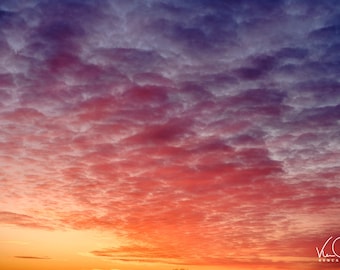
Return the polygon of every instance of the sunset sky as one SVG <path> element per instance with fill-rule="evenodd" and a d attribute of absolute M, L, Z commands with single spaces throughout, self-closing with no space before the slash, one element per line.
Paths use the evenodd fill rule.
<path fill-rule="evenodd" d="M 303 1 L 230 0 L 0 0 L 0 270 L 156 270 L 301 270 L 339 269 L 340 263 L 319 263 L 316 247 L 321 249 L 328 237 L 340 237 L 340 0 Z M 335 251 L 340 255 L 340 240 L 334 242 Z M 329 244 L 324 251 L 332 252 Z"/>

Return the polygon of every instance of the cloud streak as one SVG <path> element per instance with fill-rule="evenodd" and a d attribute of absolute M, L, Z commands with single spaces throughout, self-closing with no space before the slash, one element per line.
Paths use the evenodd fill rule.
<path fill-rule="evenodd" d="M 48 260 L 51 259 L 47 257 L 43 257 L 29 256 L 15 256 L 15 258 L 22 259 L 26 259 L 41 260 Z"/>

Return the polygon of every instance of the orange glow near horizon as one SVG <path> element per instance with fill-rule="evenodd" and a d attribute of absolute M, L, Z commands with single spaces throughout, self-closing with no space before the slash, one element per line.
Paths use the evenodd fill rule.
<path fill-rule="evenodd" d="M 27 269 L 80 269 L 86 269 L 97 268 L 94 266 L 101 265 L 98 268 L 115 266 L 115 264 L 105 262 L 105 260 L 99 260 L 89 253 L 92 248 L 102 248 L 106 245 L 113 245 L 118 243 L 112 243 L 113 235 L 108 241 L 102 234 L 89 231 L 58 231 L 42 230 L 11 227 L 2 228 L 0 232 L 1 252 L 1 260 L 0 265 L 6 268 L 1 269 L 23 269 L 23 265 Z"/>
<path fill-rule="evenodd" d="M 24 268 L 28 270 L 42 269 L 51 270 L 63 269 L 72 270 L 140 270 L 145 269 L 156 270 L 172 270 L 176 269 L 201 270 L 220 270 L 224 269 L 233 270 L 239 270 L 262 269 L 270 270 L 281 269 L 281 266 L 273 266 L 272 263 L 267 265 L 265 257 L 260 259 L 251 254 L 246 255 L 234 254 L 235 258 L 242 259 L 243 262 L 231 262 L 226 265 L 221 264 L 201 265 L 175 263 L 176 259 L 171 264 L 171 259 L 166 263 L 162 263 L 163 257 L 158 258 L 152 254 L 148 263 L 148 258 L 135 257 L 136 249 L 132 248 L 126 250 L 131 252 L 131 257 L 127 256 L 121 259 L 116 259 L 104 256 L 99 257 L 89 251 L 96 249 L 101 250 L 107 248 L 126 246 L 126 244 L 110 233 L 90 230 L 64 230 L 62 231 L 21 228 L 10 226 L 1 227 L 0 234 L 0 263 L 1 269 L 12 270 L 20 270 Z M 270 257 L 271 261 L 285 264 L 286 269 L 314 269 L 305 266 L 316 263 L 316 259 L 311 257 L 284 257 Z M 148 248 L 146 246 L 144 256 L 147 255 Z M 254 253 L 254 250 L 250 249 L 248 250 Z M 226 254 L 231 251 L 225 250 Z"/>

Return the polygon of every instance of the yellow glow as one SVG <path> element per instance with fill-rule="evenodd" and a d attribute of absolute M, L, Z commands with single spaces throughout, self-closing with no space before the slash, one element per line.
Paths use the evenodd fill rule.
<path fill-rule="evenodd" d="M 91 231 L 51 231 L 22 228 L 8 226 L 0 228 L 0 269 L 13 270 L 47 269 L 51 270 L 58 269 L 86 269 L 90 270 L 95 269 L 119 269 L 119 267 L 112 262 L 95 256 L 89 252 L 107 247 L 120 245 L 117 239 L 112 235 Z"/>
<path fill-rule="evenodd" d="M 135 270 L 172 270 L 176 269 L 195 270 L 236 270 L 261 269 L 274 270 L 273 266 L 264 267 L 253 265 L 250 267 L 244 265 L 212 266 L 204 265 L 198 266 L 174 265 L 162 263 L 148 263 L 141 261 L 116 261 L 109 257 L 94 256 L 91 252 L 97 250 L 102 250 L 108 248 L 112 248 L 127 245 L 126 241 L 118 239 L 113 233 L 90 230 L 69 230 L 65 231 L 33 229 L 11 226 L 0 227 L 0 269 L 9 270 L 36 270 L 40 269 L 47 270 Z M 277 258 L 278 261 L 294 262 L 295 258 L 286 257 L 288 258 Z M 306 262 L 310 261 L 310 258 L 305 258 Z"/>

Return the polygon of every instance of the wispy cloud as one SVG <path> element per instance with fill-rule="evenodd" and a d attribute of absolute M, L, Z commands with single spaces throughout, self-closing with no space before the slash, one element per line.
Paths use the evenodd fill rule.
<path fill-rule="evenodd" d="M 26 259 L 41 260 L 48 260 L 51 258 L 45 257 L 29 256 L 15 256 L 15 258 L 22 259 Z"/>
<path fill-rule="evenodd" d="M 0 211 L 0 224 L 14 224 L 20 226 L 33 228 L 42 229 L 54 229 L 48 223 L 48 221 L 40 218 L 37 218 L 30 216 L 22 214 L 15 213 L 4 211 Z"/>

